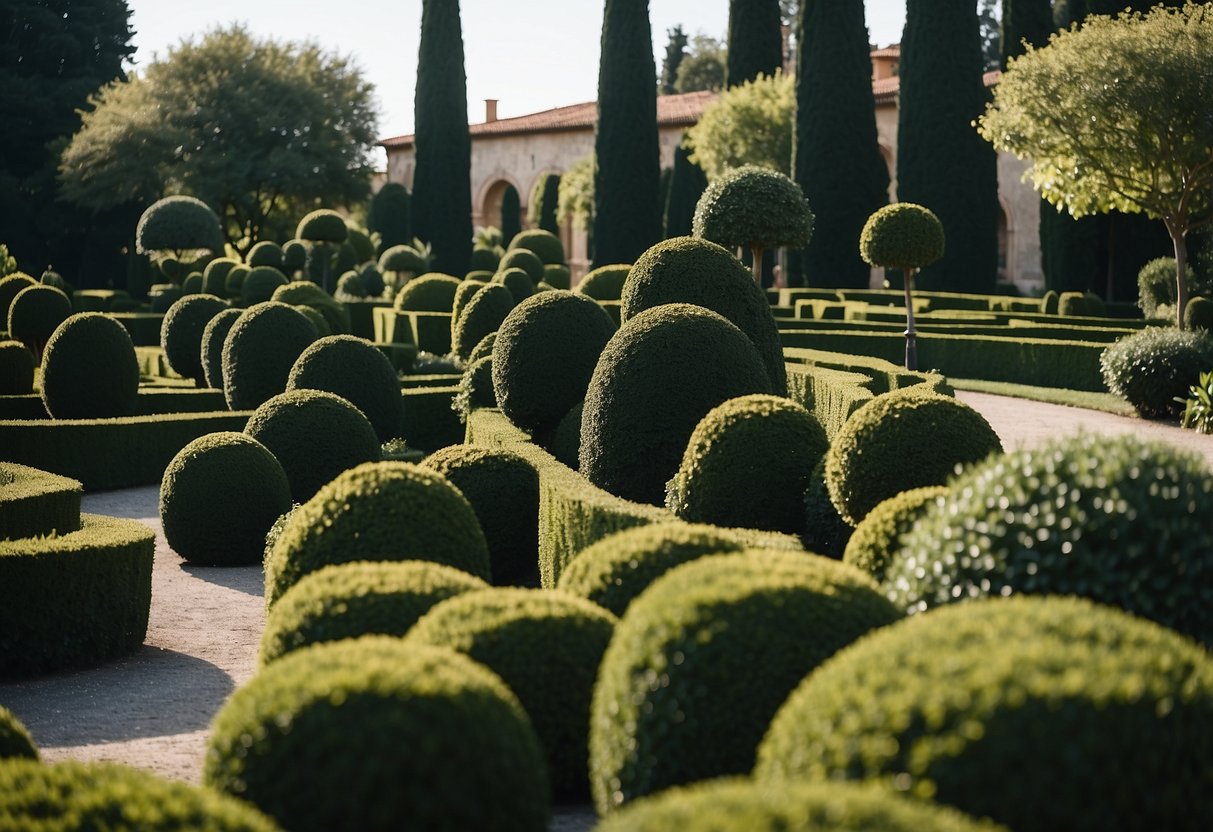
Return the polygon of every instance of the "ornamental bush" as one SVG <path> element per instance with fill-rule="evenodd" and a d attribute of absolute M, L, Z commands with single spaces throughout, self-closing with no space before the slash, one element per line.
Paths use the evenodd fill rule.
<path fill-rule="evenodd" d="M 343 273 L 338 279 L 335 290 L 336 294 L 347 298 L 360 299 L 365 299 L 368 294 L 367 288 L 363 282 L 361 276 L 356 272 L 351 270 Z"/>
<path fill-rule="evenodd" d="M 859 247 L 863 261 L 875 266 L 905 271 L 922 269 L 943 257 L 945 246 L 945 236 L 942 224 L 936 215 L 925 207 L 912 203 L 894 203 L 880 208 L 870 216 L 861 232 Z"/>
<path fill-rule="evenodd" d="M 271 300 L 279 287 L 287 285 L 288 282 L 282 273 L 272 267 L 264 266 L 252 268 L 245 277 L 240 288 L 240 297 L 241 305 L 248 307 Z"/>
<path fill-rule="evenodd" d="M 436 273 L 430 273 L 410 280 L 396 295 L 394 306 L 397 310 L 406 311 L 441 312 L 452 312 L 456 294 L 463 282 L 453 276 Z"/>
<path fill-rule="evenodd" d="M 510 291 L 516 303 L 523 301 L 537 292 L 536 282 L 527 273 L 524 269 L 515 266 L 503 268 L 493 276 L 491 282 L 503 285 Z"/>
<path fill-rule="evenodd" d="M 1063 316 L 1086 317 L 1100 317 L 1104 315 L 1105 309 L 1102 299 L 1092 293 L 1072 292 L 1062 292 L 1059 297 L 1058 304 L 1058 315 Z"/>
<path fill-rule="evenodd" d="M 938 499 L 949 495 L 949 489 L 943 486 L 933 486 L 905 491 L 878 504 L 858 525 L 847 543 L 842 560 L 870 575 L 878 582 L 883 582 L 888 565 L 901 549 L 903 539 Z"/>
<path fill-rule="evenodd" d="M 454 323 L 452 345 L 453 351 L 459 358 L 466 360 L 475 346 L 488 334 L 497 331 L 515 304 L 514 296 L 504 285 L 488 284 L 472 295 Z"/>
<path fill-rule="evenodd" d="M 296 281 L 278 287 L 273 293 L 272 300 L 296 306 L 307 306 L 319 312 L 324 318 L 330 331 L 328 334 L 341 334 L 350 332 L 349 314 L 345 307 L 317 285 L 308 281 Z"/>
<path fill-rule="evenodd" d="M 201 294 L 203 292 L 204 280 L 202 272 L 198 271 L 193 271 L 188 274 L 182 284 L 182 290 L 185 295 Z"/>
<path fill-rule="evenodd" d="M 485 246 L 473 246 L 469 262 L 469 271 L 483 271 L 496 272 L 500 263 L 501 253 L 498 249 Z"/>
<path fill-rule="evenodd" d="M 295 235 L 297 239 L 315 242 L 340 244 L 348 238 L 348 228 L 343 217 L 335 211 L 328 209 L 317 209 L 304 216 L 298 224 Z"/>
<path fill-rule="evenodd" d="M 273 396 L 285 391 L 290 371 L 299 355 L 318 337 L 315 327 L 304 315 L 286 303 L 272 301 L 251 306 L 233 323 L 224 340 L 221 359 L 224 395 L 231 410 L 253 410 Z"/>
<path fill-rule="evenodd" d="M 526 272 L 533 284 L 541 283 L 544 273 L 544 261 L 533 252 L 525 248 L 512 248 L 504 254 L 499 262 L 497 272 L 501 273 L 510 268 L 520 268 Z"/>
<path fill-rule="evenodd" d="M 1042 304 L 1041 309 L 1044 314 L 1054 315 L 1058 314 L 1058 310 L 1059 296 L 1057 292 L 1053 290 L 1047 290 L 1042 297 Z"/>
<path fill-rule="evenodd" d="M 202 292 L 219 297 L 225 297 L 228 276 L 234 268 L 244 265 L 237 258 L 219 257 L 209 262 L 203 270 L 203 279 Z"/>
<path fill-rule="evenodd" d="M 367 340 L 349 335 L 335 335 L 317 339 L 299 356 L 291 370 L 287 383 L 287 390 L 308 389 L 327 391 L 341 397 L 356 407 L 369 421 L 380 443 L 400 436 L 404 414 L 399 378 L 389 359 Z"/>
<path fill-rule="evenodd" d="M 281 270 L 285 268 L 283 248 L 273 241 L 266 240 L 256 243 L 249 251 L 246 259 L 249 267 L 268 266 Z"/>
<path fill-rule="evenodd" d="M 571 271 L 566 265 L 560 264 L 545 264 L 542 284 L 546 284 L 552 288 L 556 289 L 569 290 L 571 287 Z"/>
<path fill-rule="evenodd" d="M 32 350 L 36 356 L 40 356 L 52 334 L 72 313 L 71 299 L 64 292 L 53 287 L 35 283 L 24 288 L 15 295 L 9 307 L 7 326 L 10 337 L 22 342 Z"/>
<path fill-rule="evenodd" d="M 625 264 L 612 264 L 601 266 L 587 273 L 578 284 L 576 291 L 597 300 L 620 300 L 624 285 L 632 266 Z"/>
<path fill-rule="evenodd" d="M 1121 338 L 1102 352 L 1100 360 L 1104 383 L 1112 393 L 1126 400 L 1143 418 L 1156 419 L 1173 418 L 1183 406 L 1174 399 L 1186 399 L 1188 390 L 1201 373 L 1213 369 L 1213 334 L 1205 331 L 1182 331 L 1173 328 L 1150 327 Z"/>
<path fill-rule="evenodd" d="M 37 285 L 38 281 L 20 271 L 0 278 L 0 320 L 7 326 L 8 311 L 15 296 L 22 290 L 30 286 Z"/>
<path fill-rule="evenodd" d="M 491 358 L 494 347 L 496 343 L 498 333 L 496 331 L 485 336 L 476 346 L 472 351 L 467 361 L 469 365 L 483 358 Z"/>
<path fill-rule="evenodd" d="M 39 755 L 36 747 L 28 731 L 12 712 L 0 705 L 0 760 L 23 758 L 37 760 Z"/>
<path fill-rule="evenodd" d="M 222 300 L 210 295 L 191 295 L 180 299 L 170 307 L 161 323 L 160 344 L 169 367 L 184 378 L 193 379 L 197 387 L 207 386 L 202 360 L 202 337 L 206 326 L 214 316 L 228 308 Z"/>
<path fill-rule="evenodd" d="M 41 365 L 42 399 L 48 413 L 55 419 L 95 419 L 130 415 L 134 413 L 138 396 L 139 368 L 133 343 L 126 329 L 114 319 L 102 313 L 81 313 L 70 317 L 55 330 L 46 346 Z"/>
<path fill-rule="evenodd" d="M 215 719 L 204 766 L 205 785 L 249 801 L 291 830 L 495 829 L 540 832 L 548 826 L 548 792 L 542 753 L 533 729 L 516 697 L 495 674 L 454 651 L 403 642 L 397 638 L 373 636 L 307 647 L 271 663 L 231 697 Z"/>
<path fill-rule="evenodd" d="M 228 273 L 225 279 L 225 287 L 224 295 L 229 298 L 239 299 L 244 281 L 251 270 L 248 266 L 239 265 L 233 267 Z"/>
<path fill-rule="evenodd" d="M 292 305 L 293 308 L 305 316 L 315 329 L 318 338 L 328 337 L 332 334 L 332 330 L 324 316 L 314 308 L 306 305 Z"/>
<path fill-rule="evenodd" d="M 483 289 L 488 281 L 481 282 L 465 278 L 456 289 L 451 308 L 452 318 L 451 322 L 452 330 L 452 341 L 454 337 L 454 331 L 460 316 L 473 296 L 478 292 Z"/>
<path fill-rule="evenodd" d="M 283 244 L 283 268 L 285 273 L 293 274 L 303 269 L 306 265 L 308 257 L 308 247 L 302 240 L 292 239 Z"/>
<path fill-rule="evenodd" d="M 583 599 L 555 591 L 493 588 L 459 595 L 436 605 L 410 630 L 406 642 L 452 648 L 498 674 L 518 698 L 530 718 L 545 754 L 555 800 L 582 802 L 589 794 L 587 775 L 587 742 L 591 696 L 599 664 L 618 620 L 612 614 Z"/>
<path fill-rule="evenodd" d="M 382 253 L 378 262 L 378 267 L 380 272 L 398 275 L 408 274 L 413 275 L 419 274 L 425 271 L 428 265 L 427 260 L 413 247 L 406 245 L 397 245 L 389 248 Z"/>
<path fill-rule="evenodd" d="M 566 262 L 563 244 L 557 235 L 549 231 L 539 228 L 523 230 L 512 239 L 509 244 L 509 250 L 525 249 L 536 255 L 544 265 L 560 265 Z"/>
<path fill-rule="evenodd" d="M 242 310 L 229 308 L 220 311 L 205 324 L 200 341 L 200 360 L 203 370 L 206 387 L 223 390 L 222 355 L 224 342 L 236 320 L 242 316 Z"/>
<path fill-rule="evenodd" d="M 845 565 L 805 553 L 753 550 L 730 554 L 708 555 L 670 570 L 636 598 L 619 624 L 603 659 L 591 710 L 590 743 L 591 784 L 597 809 L 602 815 L 632 800 L 674 786 L 723 775 L 748 773 L 754 765 L 756 749 L 772 717 L 799 681 L 823 661 L 870 630 L 894 622 L 900 615 L 868 577 Z"/>
<path fill-rule="evenodd" d="M 149 206 L 140 217 L 135 231 L 135 247 L 138 254 L 171 254 L 178 259 L 197 259 L 197 255 L 221 253 L 224 249 L 224 241 L 220 219 L 216 213 L 202 201 L 193 197 L 180 195 L 163 198 Z"/>
<path fill-rule="evenodd" d="M 1201 296 L 1192 298 L 1188 301 L 1184 315 L 1185 327 L 1190 330 L 1213 330 L 1213 299 Z"/>
<path fill-rule="evenodd" d="M 627 321 L 607 343 L 596 366 L 587 389 L 581 427 L 580 470 L 592 483 L 624 499 L 663 505 L 666 484 L 676 471 L 687 441 L 701 418 L 711 409 L 729 399 L 750 393 L 770 393 L 771 385 L 759 353 L 742 331 L 719 315 L 699 306 L 675 302 L 644 311 Z"/>
<path fill-rule="evenodd" d="M 0 395 L 23 395 L 31 393 L 33 388 L 35 361 L 32 351 L 17 340 L 0 340 Z"/>
<path fill-rule="evenodd" d="M 759 751 L 755 776 L 776 789 L 788 780 L 869 779 L 1023 830 L 1204 829 L 1213 825 L 1213 801 L 1191 799 L 1213 773 L 1213 660 L 1200 646 L 1165 628 L 1081 598 L 1003 598 L 963 604 L 907 619 L 850 646 L 805 679 L 778 712 Z"/>
<path fill-rule="evenodd" d="M 358 273 L 367 292 L 368 297 L 375 299 L 383 295 L 386 287 L 383 277 L 375 262 L 367 262 L 359 269 Z"/>
<path fill-rule="evenodd" d="M 282 465 L 264 445 L 247 435 L 234 432 L 217 432 L 202 436 L 186 445 L 167 466 L 160 486 L 159 513 L 166 540 L 176 553 L 192 563 L 223 566 L 260 564 L 266 534 L 277 518 L 291 507 L 290 487 Z"/>
<path fill-rule="evenodd" d="M 459 382 L 458 390 L 452 399 L 451 406 L 460 416 L 461 421 L 465 423 L 472 410 L 479 408 L 493 408 L 497 407 L 492 378 L 492 358 L 491 351 L 489 355 L 478 358 L 470 357 Z M 485 342 L 493 336 L 486 336 Z"/>
<path fill-rule="evenodd" d="M 834 559 L 841 560 L 854 528 L 841 517 L 831 498 L 825 475 L 825 459 L 824 455 L 809 477 L 809 483 L 804 495 L 805 511 L 805 527 L 801 539 L 805 549 Z"/>

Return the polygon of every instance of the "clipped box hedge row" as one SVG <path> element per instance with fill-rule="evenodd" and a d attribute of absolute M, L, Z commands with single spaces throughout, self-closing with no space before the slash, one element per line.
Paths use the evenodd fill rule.
<path fill-rule="evenodd" d="M 164 313 L 152 312 L 109 312 L 108 316 L 119 322 L 127 330 L 135 346 L 158 346 L 160 342 L 161 330 Z"/>
<path fill-rule="evenodd" d="M 80 482 L 26 466 L 0 462 L 0 541 L 73 532 L 80 528 L 80 500 L 83 489 Z"/>
<path fill-rule="evenodd" d="M 146 416 L 170 414 L 215 412 L 226 409 L 222 391 L 189 387 L 143 387 L 139 391 L 133 416 Z M 50 418 L 40 395 L 34 394 L 0 396 L 0 420 L 34 420 Z"/>
<path fill-rule="evenodd" d="M 459 415 L 452 407 L 452 401 L 459 389 L 456 385 L 437 387 L 416 387 L 403 389 L 404 413 L 402 435 L 410 446 L 427 451 L 433 451 L 463 441 L 464 428 Z"/>

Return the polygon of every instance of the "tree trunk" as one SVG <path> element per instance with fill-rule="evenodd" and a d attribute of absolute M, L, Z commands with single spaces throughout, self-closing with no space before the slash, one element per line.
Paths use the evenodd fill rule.
<path fill-rule="evenodd" d="M 752 275 L 757 285 L 762 289 L 762 279 L 763 259 L 764 247 L 754 247 L 751 249 L 752 255 Z"/>
<path fill-rule="evenodd" d="M 907 370 L 917 371 L 918 367 L 917 359 L 916 328 L 912 296 L 912 284 L 916 269 L 905 269 L 904 274 L 904 289 L 906 313 L 905 348 L 905 366 Z"/>
<path fill-rule="evenodd" d="M 1173 242 L 1177 267 L 1177 279 L 1176 308 L 1177 326 L 1180 330 L 1184 329 L 1185 309 L 1188 301 L 1187 270 L 1188 253 L 1185 234 L 1167 227 Z"/>

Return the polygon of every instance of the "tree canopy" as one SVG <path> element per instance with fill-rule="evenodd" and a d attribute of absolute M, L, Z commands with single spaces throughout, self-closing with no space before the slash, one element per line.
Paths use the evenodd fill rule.
<path fill-rule="evenodd" d="M 687 55 L 688 38 L 681 26 L 681 24 L 667 30 L 669 41 L 666 47 L 659 82 L 660 86 L 659 93 L 663 95 L 671 95 L 677 93 L 676 81 L 680 64 Z"/>
<path fill-rule="evenodd" d="M 725 79 L 725 50 L 721 41 L 699 32 L 690 39 L 689 50 L 679 63 L 675 78 L 675 92 L 679 94 L 705 90 L 716 91 L 724 87 Z"/>
<path fill-rule="evenodd" d="M 690 159 L 702 169 L 710 181 L 714 181 L 731 169 L 750 164 L 766 167 L 786 174 L 791 171 L 792 139 L 796 105 L 794 83 L 791 77 L 779 73 L 769 77 L 763 76 L 722 92 L 714 102 L 705 108 L 697 124 L 686 133 L 693 151 Z"/>

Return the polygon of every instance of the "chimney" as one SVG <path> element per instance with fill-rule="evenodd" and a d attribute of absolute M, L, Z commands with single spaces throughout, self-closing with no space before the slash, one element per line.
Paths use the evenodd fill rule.
<path fill-rule="evenodd" d="M 485 99 L 485 123 L 491 123 L 498 120 L 497 111 L 498 99 Z"/>

